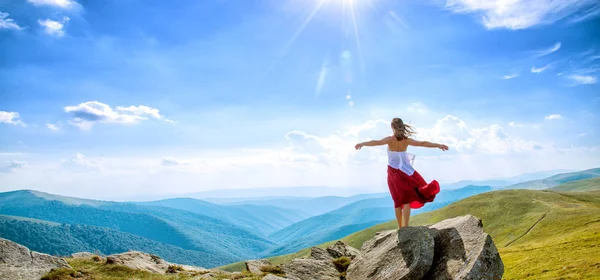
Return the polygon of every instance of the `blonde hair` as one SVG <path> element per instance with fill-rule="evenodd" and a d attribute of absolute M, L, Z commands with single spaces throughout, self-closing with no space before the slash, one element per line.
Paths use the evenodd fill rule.
<path fill-rule="evenodd" d="M 411 125 L 405 124 L 404 123 L 402 119 L 398 118 L 394 118 L 391 123 L 392 128 L 395 136 L 397 140 L 404 140 L 416 133 Z"/>

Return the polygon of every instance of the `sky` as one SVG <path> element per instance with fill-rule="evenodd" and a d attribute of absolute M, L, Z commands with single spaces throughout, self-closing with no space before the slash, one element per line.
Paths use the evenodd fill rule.
<path fill-rule="evenodd" d="M 593 0 L 435 0 L 413 1 L 371 0 L 210 0 L 200 1 L 116 0 L 94 1 L 72 0 L 0 0 L 0 191 L 31 189 L 72 196 L 115 200 L 144 195 L 182 194 L 219 189 L 320 186 L 371 191 L 387 191 L 385 146 L 353 150 L 356 143 L 391 135 L 390 122 L 396 116 L 417 127 L 416 139 L 448 144 L 451 150 L 409 148 L 415 156 L 414 167 L 429 181 L 435 179 L 443 183 L 500 178 L 538 171 L 560 169 L 576 170 L 600 167 L 600 2 Z"/>

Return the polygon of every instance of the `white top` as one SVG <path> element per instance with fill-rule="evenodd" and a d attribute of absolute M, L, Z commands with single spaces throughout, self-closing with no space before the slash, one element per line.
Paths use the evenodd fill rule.
<path fill-rule="evenodd" d="M 412 176 L 415 170 L 412 165 L 415 155 L 405 152 L 396 151 L 392 151 L 388 149 L 387 151 L 388 155 L 388 165 L 393 168 L 398 169 L 402 171 L 407 175 Z"/>

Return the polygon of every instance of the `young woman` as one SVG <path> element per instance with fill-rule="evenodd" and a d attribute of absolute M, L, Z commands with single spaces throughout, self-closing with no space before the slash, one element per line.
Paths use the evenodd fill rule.
<path fill-rule="evenodd" d="M 415 133 L 412 126 L 403 123 L 402 119 L 398 118 L 394 118 L 391 123 L 391 127 L 393 131 L 393 136 L 389 136 L 382 139 L 369 141 L 356 144 L 355 149 L 359 150 L 364 146 L 376 146 L 387 145 L 388 161 L 387 177 L 388 185 L 394 204 L 396 218 L 399 227 L 408 226 L 411 208 L 415 209 L 420 208 L 427 202 L 432 202 L 440 189 L 438 182 L 435 180 L 428 184 L 412 166 L 411 159 L 415 156 L 406 152 L 409 145 L 413 146 L 433 148 L 438 148 L 444 151 L 449 150 L 446 145 L 423 141 L 415 140 L 409 137 Z M 402 222 L 404 218 L 404 225 Z"/>

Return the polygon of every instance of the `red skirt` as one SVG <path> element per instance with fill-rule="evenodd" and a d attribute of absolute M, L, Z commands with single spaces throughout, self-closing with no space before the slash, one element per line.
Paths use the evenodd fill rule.
<path fill-rule="evenodd" d="M 394 204 L 394 208 L 402 207 L 405 204 L 409 204 L 411 208 L 416 209 L 421 208 L 426 202 L 432 202 L 440 191 L 439 183 L 435 180 L 428 184 L 417 171 L 414 171 L 413 175 L 410 176 L 402 171 L 389 166 L 388 167 L 388 185 Z"/>

